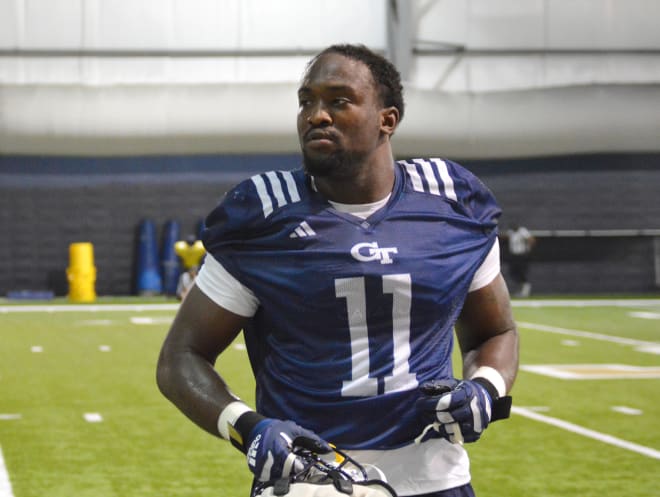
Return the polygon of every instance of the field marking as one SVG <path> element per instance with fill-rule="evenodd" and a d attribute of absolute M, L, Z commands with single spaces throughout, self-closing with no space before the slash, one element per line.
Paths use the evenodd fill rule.
<path fill-rule="evenodd" d="M 24 305 L 0 305 L 0 313 L 18 313 L 41 312 L 51 313 L 68 312 L 95 312 L 134 311 L 138 312 L 147 310 L 176 311 L 181 303 L 161 304 L 71 304 L 63 303 L 59 305 L 46 304 Z M 660 299 L 590 299 L 536 300 L 528 299 L 520 300 L 512 299 L 512 307 L 602 307 L 606 306 L 615 307 L 660 307 Z"/>
<path fill-rule="evenodd" d="M 0 497 L 14 497 L 14 496 L 8 472 L 3 455 L 1 445 L 0 448 Z"/>
<path fill-rule="evenodd" d="M 114 321 L 109 319 L 98 319 L 94 320 L 87 320 L 81 321 L 76 323 L 76 325 L 81 326 L 109 326 L 114 324 Z"/>
<path fill-rule="evenodd" d="M 512 307 L 605 307 L 646 307 L 648 306 L 653 307 L 660 306 L 660 299 L 607 299 L 563 300 L 520 300 L 512 299 Z"/>
<path fill-rule="evenodd" d="M 567 380 L 619 379 L 655 379 L 660 378 L 660 367 L 652 367 L 634 366 L 622 364 L 546 364 L 544 365 L 521 365 L 520 369 L 525 371 L 555 378 Z"/>
<path fill-rule="evenodd" d="M 2 421 L 17 420 L 22 418 L 21 414 L 15 413 L 4 413 L 0 414 L 0 420 Z"/>
<path fill-rule="evenodd" d="M 94 312 L 133 311 L 137 312 L 144 311 L 175 311 L 179 309 L 180 304 L 113 304 L 91 305 L 14 305 L 16 306 L 8 305 L 0 306 L 0 313 L 18 313 L 41 312 L 51 313 L 66 312 Z"/>
<path fill-rule="evenodd" d="M 660 451 L 644 446 L 593 430 L 556 418 L 537 413 L 527 408 L 513 406 L 512 412 L 527 418 L 554 426 L 576 434 L 618 447 L 627 450 L 655 459 L 660 459 Z"/>
<path fill-rule="evenodd" d="M 635 312 L 630 312 L 627 314 L 631 317 L 645 319 L 651 319 L 660 320 L 660 313 L 654 312 L 644 312 L 639 311 Z"/>
<path fill-rule="evenodd" d="M 639 415 L 644 414 L 642 410 L 625 406 L 612 406 L 611 409 L 613 411 L 628 415 Z"/>
<path fill-rule="evenodd" d="M 103 416 L 99 413 L 85 413 L 84 412 L 83 417 L 87 422 L 92 423 L 99 423 L 103 421 Z"/>
<path fill-rule="evenodd" d="M 578 336 L 598 340 L 611 342 L 623 345 L 627 345 L 639 347 L 658 347 L 660 343 L 633 339 L 579 330 L 558 327 L 534 323 L 518 321 L 517 323 L 519 327 L 535 330 L 572 336 Z"/>
<path fill-rule="evenodd" d="M 643 346 L 637 347 L 635 350 L 639 352 L 649 353 L 653 354 L 660 355 L 660 344 L 655 344 L 657 345 Z"/>
<path fill-rule="evenodd" d="M 130 318 L 130 323 L 137 325 L 151 325 L 168 324 L 172 324 L 172 317 L 160 317 L 154 318 L 156 317 L 139 316 L 135 316 Z"/>

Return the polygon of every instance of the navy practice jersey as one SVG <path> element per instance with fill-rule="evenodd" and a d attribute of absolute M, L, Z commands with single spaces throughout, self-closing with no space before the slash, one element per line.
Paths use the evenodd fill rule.
<path fill-rule="evenodd" d="M 207 219 L 203 240 L 207 251 L 233 276 L 256 295 L 260 304 L 244 334 L 256 380 L 256 408 L 264 416 L 293 420 L 344 449 L 388 449 L 411 443 L 423 427 L 415 417 L 414 404 L 419 395 L 418 387 L 423 381 L 452 377 L 451 357 L 454 325 L 466 297 L 471 280 L 494 243 L 500 211 L 491 193 L 474 175 L 455 163 L 438 159 L 417 159 L 395 163 L 395 185 L 387 204 L 365 220 L 334 209 L 314 188 L 311 179 L 301 170 L 272 172 L 256 175 L 233 188 Z"/>

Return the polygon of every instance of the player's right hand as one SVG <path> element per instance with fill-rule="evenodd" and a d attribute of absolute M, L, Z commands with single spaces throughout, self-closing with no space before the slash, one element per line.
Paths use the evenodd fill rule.
<path fill-rule="evenodd" d="M 288 476 L 303 469 L 304 463 L 302 459 L 293 452 L 294 448 L 303 448 L 318 454 L 325 454 L 332 450 L 330 445 L 311 431 L 303 428 L 292 421 L 285 421 L 269 418 L 260 420 L 252 429 L 246 445 L 247 449 L 247 460 L 249 468 L 259 481 L 266 481 L 273 480 Z"/>

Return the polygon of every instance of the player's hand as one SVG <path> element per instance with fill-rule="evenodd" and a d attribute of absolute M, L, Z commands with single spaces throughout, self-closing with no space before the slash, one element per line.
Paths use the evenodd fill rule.
<path fill-rule="evenodd" d="M 303 448 L 318 454 L 325 454 L 332 450 L 328 443 L 323 440 L 314 433 L 301 427 L 292 421 L 288 421 L 266 418 L 258 422 L 250 432 L 247 448 L 247 460 L 249 468 L 259 481 L 268 481 L 288 476 L 303 469 L 305 463 L 300 457 L 293 453 L 293 448 Z"/>
<path fill-rule="evenodd" d="M 416 441 L 420 442 L 439 436 L 453 443 L 473 442 L 479 439 L 482 433 L 488 425 L 491 419 L 492 400 L 486 389 L 480 383 L 470 380 L 465 380 L 458 382 L 454 381 L 436 381 L 424 383 L 419 387 L 423 394 L 416 404 L 417 410 L 426 427 Z"/>

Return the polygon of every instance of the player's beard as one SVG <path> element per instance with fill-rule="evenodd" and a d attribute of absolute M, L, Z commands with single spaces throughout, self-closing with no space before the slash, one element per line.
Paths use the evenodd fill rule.
<path fill-rule="evenodd" d="M 313 157 L 305 152 L 303 148 L 303 160 L 304 170 L 310 175 L 316 177 L 329 177 L 339 179 L 343 179 L 352 177 L 358 172 L 360 161 L 358 157 L 343 150 L 338 150 L 331 154 L 319 157 Z"/>

